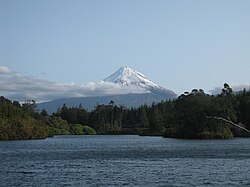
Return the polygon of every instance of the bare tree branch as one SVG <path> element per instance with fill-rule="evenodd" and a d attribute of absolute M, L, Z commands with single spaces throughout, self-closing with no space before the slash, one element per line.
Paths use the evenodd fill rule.
<path fill-rule="evenodd" d="M 223 118 L 222 117 L 218 117 L 209 116 L 205 117 L 209 119 L 214 119 L 218 120 L 223 121 L 232 125 L 246 131 L 246 132 L 250 133 L 250 130 L 249 130 L 244 127 L 242 127 L 242 126 L 231 121 Z"/>

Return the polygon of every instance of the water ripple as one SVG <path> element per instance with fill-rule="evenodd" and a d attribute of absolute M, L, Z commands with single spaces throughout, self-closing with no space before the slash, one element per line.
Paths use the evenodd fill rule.
<path fill-rule="evenodd" d="M 94 186 L 181 186 L 250 186 L 250 139 L 216 140 L 185 140 L 165 139 L 158 137 L 116 136 L 86 136 L 66 137 L 60 136 L 55 138 L 50 138 L 45 140 L 29 141 L 12 141 L 0 142 L 0 150 L 1 164 L 0 176 L 1 182 L 0 186 Z"/>

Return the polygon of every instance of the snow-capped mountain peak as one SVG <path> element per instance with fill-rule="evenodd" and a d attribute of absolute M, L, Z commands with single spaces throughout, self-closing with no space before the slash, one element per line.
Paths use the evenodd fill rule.
<path fill-rule="evenodd" d="M 164 89 L 153 82 L 146 78 L 146 76 L 139 72 L 133 70 L 127 66 L 124 66 L 120 68 L 119 69 L 108 77 L 103 80 L 107 82 L 112 82 L 121 85 L 127 85 L 125 86 L 135 85 L 146 89 L 153 88 Z"/>
<path fill-rule="evenodd" d="M 65 99 L 56 100 L 42 104 L 38 107 L 41 109 L 45 108 L 48 112 L 48 108 L 52 112 L 56 111 L 57 108 L 61 106 L 65 103 L 68 106 L 76 106 L 76 103 L 82 103 L 86 108 L 91 109 L 98 103 L 108 103 L 112 100 L 116 102 L 116 104 L 121 105 L 128 107 L 138 107 L 145 104 L 150 105 L 153 103 L 157 103 L 163 101 L 161 100 L 175 99 L 177 95 L 172 91 L 159 86 L 145 77 L 142 73 L 137 72 L 126 66 L 120 68 L 110 76 L 103 80 L 105 82 L 109 84 L 101 84 L 106 85 L 105 89 L 107 89 L 106 93 L 110 93 L 102 96 L 92 97 L 88 97 L 76 98 L 76 97 Z M 124 92 L 117 94 L 115 91 L 116 86 L 119 90 Z M 113 84 L 118 84 L 118 86 L 116 85 L 114 86 Z"/>

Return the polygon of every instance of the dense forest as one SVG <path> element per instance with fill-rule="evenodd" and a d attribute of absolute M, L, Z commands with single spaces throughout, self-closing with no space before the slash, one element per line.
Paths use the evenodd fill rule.
<path fill-rule="evenodd" d="M 64 134 L 128 134 L 151 135 L 157 135 L 174 138 L 202 139 L 221 138 L 231 138 L 235 136 L 250 136 L 246 129 L 250 129 L 250 91 L 245 90 L 235 93 L 226 82 L 220 94 L 215 96 L 206 94 L 202 89 L 193 89 L 190 93 L 186 92 L 174 100 L 163 101 L 160 103 L 149 106 L 145 105 L 138 108 L 127 108 L 123 106 L 117 106 L 113 100 L 108 105 L 98 105 L 91 111 L 87 111 L 81 104 L 77 107 L 67 107 L 65 104 L 50 116 L 45 110 L 40 111 L 36 111 L 36 105 L 35 101 L 24 103 L 22 105 L 15 101 L 10 101 L 1 96 L 0 105 L 0 139 L 26 139 L 43 138 L 50 136 Z M 232 124 L 238 125 L 238 127 Z"/>
<path fill-rule="evenodd" d="M 34 100 L 21 104 L 16 101 L 11 101 L 1 96 L 0 99 L 0 140 L 8 140 L 31 139 L 39 139 L 45 138 L 49 136 L 67 134 L 95 134 L 96 132 L 91 128 L 85 125 L 77 124 L 71 124 L 64 120 L 60 117 L 53 116 L 49 116 L 45 110 L 43 110 L 40 112 L 36 110 L 36 104 Z"/>

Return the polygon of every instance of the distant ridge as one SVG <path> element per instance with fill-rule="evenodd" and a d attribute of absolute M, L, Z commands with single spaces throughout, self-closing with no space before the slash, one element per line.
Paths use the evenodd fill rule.
<path fill-rule="evenodd" d="M 158 85 L 147 78 L 141 73 L 133 70 L 127 66 L 125 66 L 120 68 L 115 72 L 103 80 L 104 82 L 108 82 L 120 85 L 121 86 L 127 87 L 131 86 L 136 87 L 141 90 L 145 90 L 145 93 L 134 93 L 114 95 L 103 96 L 89 97 L 84 97 L 64 98 L 42 103 L 38 104 L 38 109 L 46 109 L 49 113 L 56 112 L 58 107 L 62 107 L 64 103 L 68 106 L 72 107 L 73 106 L 79 106 L 81 103 L 83 107 L 91 111 L 97 104 L 108 104 L 112 99 L 117 105 L 121 105 L 127 107 L 138 107 L 145 104 L 150 105 L 153 103 L 157 103 L 163 100 L 173 99 L 178 96 L 172 91 L 164 88 Z"/>
<path fill-rule="evenodd" d="M 65 105 L 73 107 L 73 106 L 77 107 L 81 103 L 82 107 L 90 111 L 98 104 L 109 104 L 110 100 L 114 101 L 117 106 L 123 106 L 129 108 L 133 107 L 136 108 L 142 105 L 147 104 L 145 105 L 150 105 L 154 102 L 157 103 L 163 100 L 162 98 L 154 94 L 149 93 L 135 94 L 137 93 L 133 93 L 129 94 L 116 95 L 104 96 L 91 97 L 71 98 L 64 98 L 38 104 L 38 107 L 41 111 L 43 108 L 45 109 L 50 113 L 56 112 L 58 108 L 63 106 L 64 103 Z"/>

